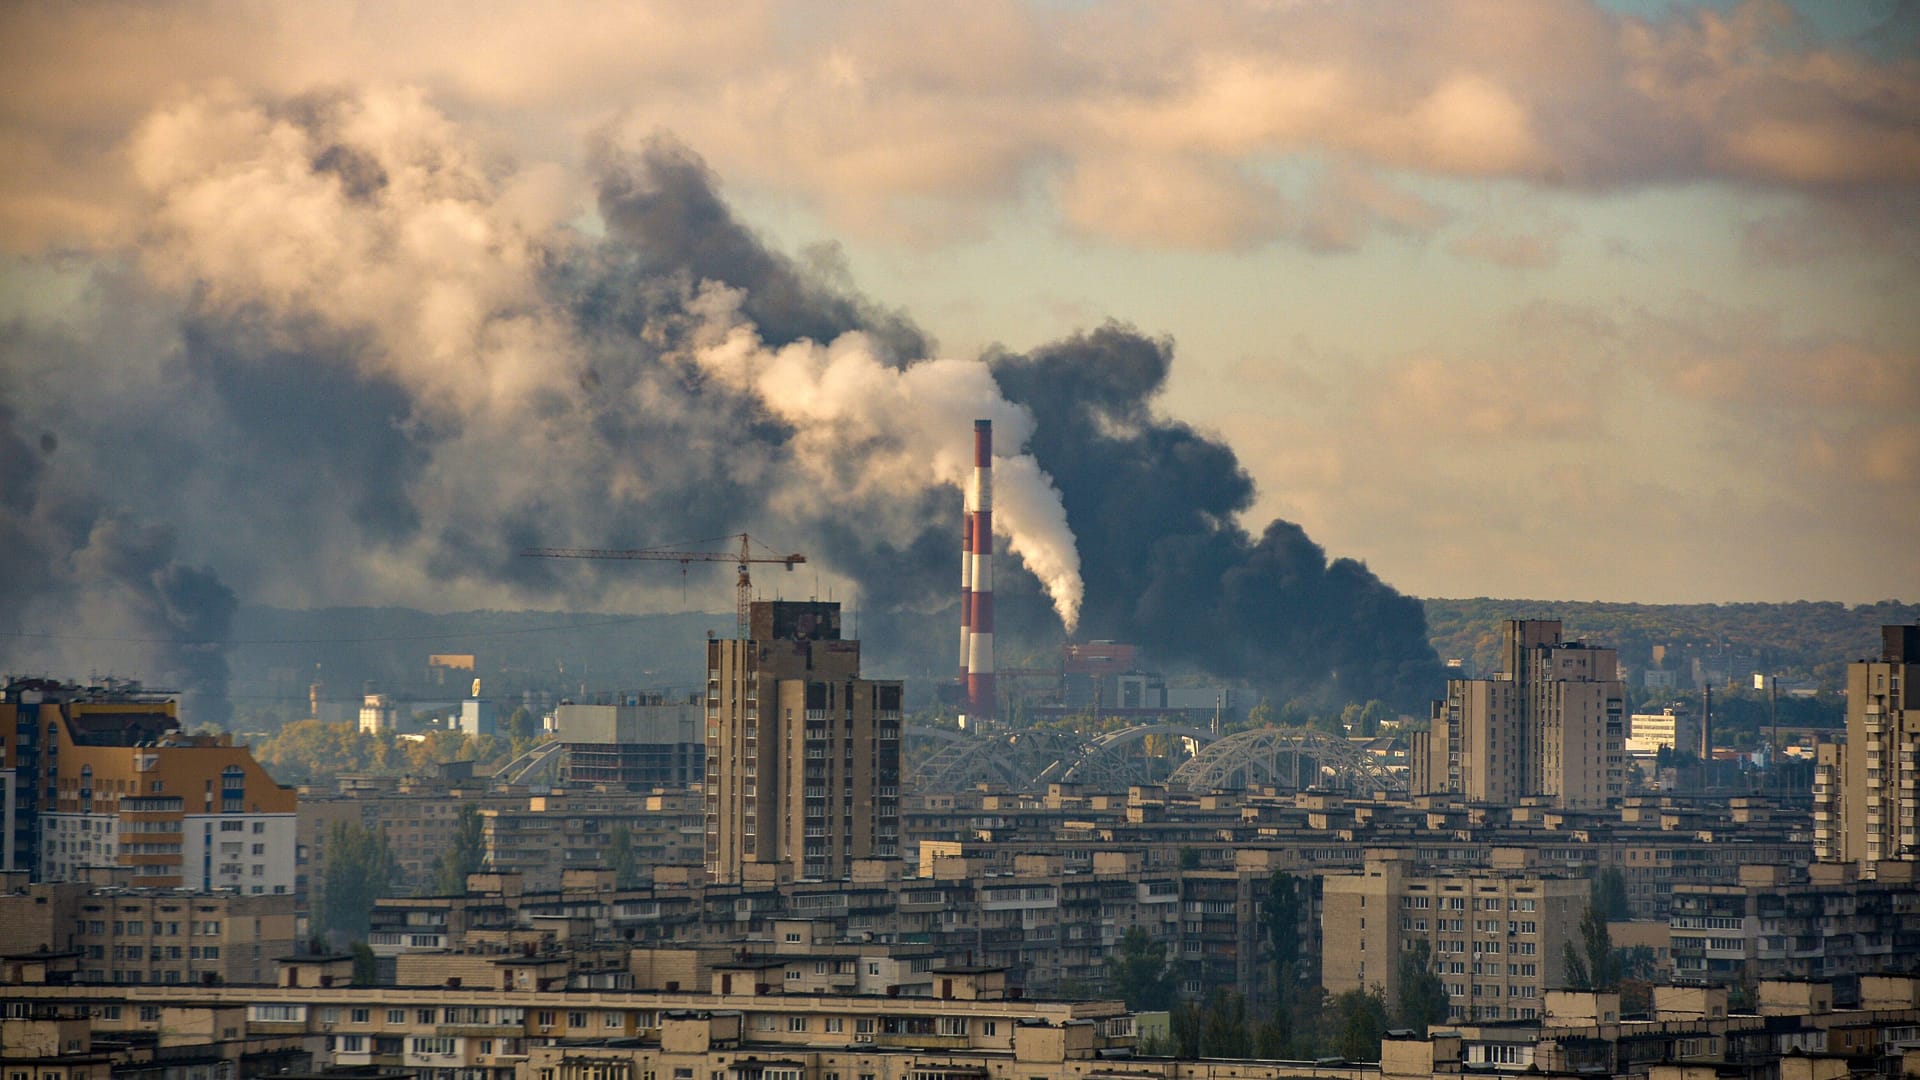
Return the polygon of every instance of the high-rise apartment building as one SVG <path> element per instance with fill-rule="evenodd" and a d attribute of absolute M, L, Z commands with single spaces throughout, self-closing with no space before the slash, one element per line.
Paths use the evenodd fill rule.
<path fill-rule="evenodd" d="M 144 692 L 136 685 L 77 687 L 41 680 L 10 683 L 0 695 L 0 732 L 7 732 L 4 766 L 15 774 L 14 845 L 17 861 L 42 881 L 82 880 L 101 870 L 120 869 L 135 887 L 222 889 L 261 895 L 292 893 L 295 883 L 296 793 L 275 783 L 244 746 L 233 745 L 229 737 L 181 733 L 176 704 L 168 695 Z"/>
<path fill-rule="evenodd" d="M 1848 669 L 1846 743 L 1819 746 L 1815 776 L 1815 857 L 1821 861 L 1858 863 L 1862 877 L 1878 877 L 1876 863 L 1920 860 L 1920 713 L 1920 625 L 1883 626 L 1880 658 L 1856 661 Z"/>
<path fill-rule="evenodd" d="M 1445 984 L 1452 1017 L 1461 1020 L 1516 1020 L 1541 1016 L 1547 990 L 1564 984 L 1564 951 L 1588 903 L 1589 884 L 1578 876 L 1484 869 L 1423 873 L 1395 852 L 1372 853 L 1361 873 L 1323 878 L 1322 979 L 1329 993 L 1380 987 L 1390 1003 L 1399 999 L 1403 958 L 1419 942 L 1427 942 L 1431 968 Z"/>
<path fill-rule="evenodd" d="M 1449 679 L 1446 699 L 1434 703 L 1429 731 L 1415 735 L 1413 751 L 1414 789 L 1419 792 L 1453 792 L 1475 802 L 1512 803 L 1528 797 L 1547 797 L 1566 808 L 1598 808 L 1624 792 L 1626 700 L 1614 649 L 1563 641 L 1559 620 L 1509 620 L 1502 629 L 1501 670 L 1488 679 Z"/>
<path fill-rule="evenodd" d="M 706 710 L 706 868 L 712 881 L 737 883 L 757 873 L 831 880 L 848 875 L 854 859 L 897 856 L 902 684 L 860 678 L 859 642 L 842 638 L 837 602 L 754 602 L 746 640 L 709 640 Z"/>

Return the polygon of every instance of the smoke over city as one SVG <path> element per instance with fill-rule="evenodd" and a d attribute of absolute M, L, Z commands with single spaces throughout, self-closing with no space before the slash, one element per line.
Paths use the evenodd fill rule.
<path fill-rule="evenodd" d="M 773 250 L 737 219 L 695 151 L 666 138 L 596 150 L 590 178 L 510 160 L 410 90 L 385 90 L 263 101 L 216 93 L 155 113 L 126 148 L 149 206 L 118 259 L 75 268 L 69 284 L 90 320 L 18 317 L 0 331 L 6 381 L 0 384 L 0 574 L 23 612 L 15 624 L 50 636 L 8 639 L 12 669 L 117 666 L 196 694 L 205 719 L 221 719 L 226 664 L 219 647 L 237 598 L 293 606 L 383 603 L 447 610 L 539 606 L 607 611 L 721 606 L 715 576 L 682 606 L 677 576 L 514 557 L 526 545 L 645 547 L 750 532 L 778 550 L 803 550 L 828 581 L 766 581 L 790 596 L 833 588 L 865 614 L 941 618 L 957 600 L 960 496 L 975 418 L 992 418 L 998 440 L 996 525 L 1003 538 L 1007 624 L 1136 641 L 1155 658 L 1290 693 L 1418 701 L 1438 677 L 1419 605 L 1279 520 L 1252 537 L 1238 525 L 1254 487 L 1227 445 L 1157 412 L 1174 346 L 1110 324 L 1022 355 L 946 358 L 909 317 L 860 296 L 826 248 L 794 257 Z M 874 639 L 875 656 L 912 657 L 916 648 Z M 952 661 L 944 622 L 928 653 Z"/>

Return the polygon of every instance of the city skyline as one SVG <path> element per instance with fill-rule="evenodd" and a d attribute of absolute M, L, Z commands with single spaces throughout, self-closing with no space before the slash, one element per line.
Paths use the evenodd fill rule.
<path fill-rule="evenodd" d="M 895 585 L 923 562 L 950 576 L 951 550 L 921 543 L 967 473 L 966 426 L 987 415 L 1002 429 L 1002 540 L 1065 611 L 1087 551 L 1113 523 L 1074 518 L 1097 460 L 1065 474 L 1035 448 L 1063 428 L 1033 404 L 1077 395 L 1109 406 L 1071 432 L 1167 434 L 1231 452 L 1189 512 L 1237 522 L 1257 544 L 1272 518 L 1405 593 L 1665 602 L 1900 598 L 1920 577 L 1920 290 L 1915 284 L 1920 82 L 1911 7 L 1569 2 L 1524 5 L 1002 5 L 865 9 L 771 3 L 725 9 L 484 6 L 451 21 L 430 7 L 48 7 L 7 12 L 6 131 L 18 164 L 0 184 L 0 449 L 11 475 L 8 580 L 54 582 L 34 618 L 132 579 L 144 593 L 94 604 L 62 629 L 77 637 L 220 637 L 234 602 L 482 607 L 689 608 L 673 575 L 580 576 L 509 563 L 518 545 L 667 542 L 748 528 L 830 545 L 814 590 L 882 607 L 923 608 L 952 589 Z M 698 508 L 679 524 L 657 515 L 689 491 L 734 494 L 757 515 Z M 674 334 L 664 375 L 621 366 Z M 827 511 L 866 523 L 857 542 L 819 531 Z M 1114 377 L 1113 386 L 1073 381 L 1080 348 Z M 687 379 L 730 395 L 721 406 L 684 397 Z M 733 443 L 746 406 L 760 410 L 751 445 Z"/>

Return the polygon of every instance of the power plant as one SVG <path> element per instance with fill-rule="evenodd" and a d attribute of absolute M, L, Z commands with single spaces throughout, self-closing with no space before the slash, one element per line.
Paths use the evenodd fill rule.
<path fill-rule="evenodd" d="M 993 652 L 993 612 L 992 441 L 991 420 L 979 419 L 974 424 L 974 473 L 965 497 L 963 518 L 961 664 L 963 715 L 968 726 L 989 725 L 994 721 L 996 698 Z"/>

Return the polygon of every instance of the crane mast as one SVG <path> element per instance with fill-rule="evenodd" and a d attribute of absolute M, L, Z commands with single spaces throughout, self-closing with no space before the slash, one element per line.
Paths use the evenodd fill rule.
<path fill-rule="evenodd" d="M 726 538 L 739 540 L 738 552 L 720 551 L 686 551 L 661 548 L 637 549 L 543 548 L 524 548 L 519 554 L 528 557 L 660 561 L 679 562 L 683 568 L 694 562 L 734 562 L 737 568 L 736 595 L 737 634 L 741 640 L 750 635 L 750 610 L 752 597 L 750 564 L 781 564 L 791 571 L 795 565 L 808 562 L 805 554 L 793 553 L 781 556 L 753 556 L 751 549 L 752 540 L 748 533 Z"/>

